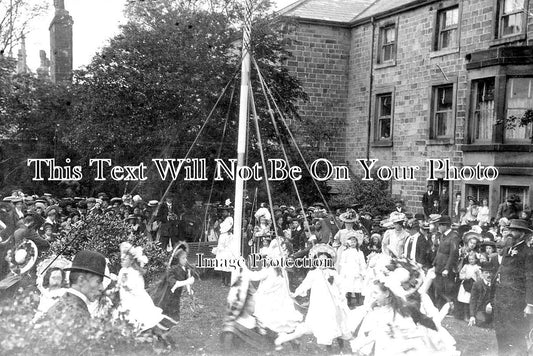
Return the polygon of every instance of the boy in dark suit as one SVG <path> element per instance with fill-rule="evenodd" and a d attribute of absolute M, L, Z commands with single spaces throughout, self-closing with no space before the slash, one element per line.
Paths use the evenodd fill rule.
<path fill-rule="evenodd" d="M 489 261 L 481 265 L 481 278 L 475 282 L 472 287 L 469 308 L 470 306 L 470 315 L 469 326 L 476 325 L 482 327 L 489 327 L 492 321 L 492 291 L 491 293 L 492 286 L 493 266 Z"/>

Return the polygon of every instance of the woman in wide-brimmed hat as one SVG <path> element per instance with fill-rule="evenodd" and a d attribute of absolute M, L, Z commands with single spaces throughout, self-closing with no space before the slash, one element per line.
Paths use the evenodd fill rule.
<path fill-rule="evenodd" d="M 340 230 L 335 234 L 334 238 L 333 247 L 344 246 L 349 238 L 352 236 L 356 236 L 356 232 L 354 229 L 354 224 L 358 221 L 359 217 L 355 210 L 351 209 L 347 209 L 349 210 L 339 216 L 339 220 L 344 223 L 344 228 Z M 359 242 L 360 245 L 362 243 L 362 239 Z"/>
<path fill-rule="evenodd" d="M 410 235 L 404 228 L 404 224 L 406 220 L 405 214 L 393 212 L 391 213 L 389 218 L 389 222 L 393 224 L 394 228 L 387 230 L 384 234 L 382 242 L 382 249 L 383 253 L 393 257 L 403 257 L 405 243 Z"/>

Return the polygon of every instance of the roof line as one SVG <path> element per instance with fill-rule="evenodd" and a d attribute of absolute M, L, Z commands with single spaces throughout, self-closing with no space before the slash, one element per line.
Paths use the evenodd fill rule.
<path fill-rule="evenodd" d="M 375 0 L 362 11 L 354 17 L 349 21 L 350 25 L 352 23 L 357 19 L 363 14 L 371 8 L 378 2 L 382 0 Z"/>
<path fill-rule="evenodd" d="M 379 19 L 404 12 L 426 5 L 437 2 L 441 0 L 413 0 L 403 5 L 381 12 L 377 13 L 370 17 L 360 17 L 364 11 L 361 13 L 351 21 L 348 24 L 352 27 L 368 22 L 373 18 Z M 377 0 L 377 2 L 381 0 Z M 366 9 L 370 9 L 370 7 Z"/>
<path fill-rule="evenodd" d="M 283 16 L 286 18 L 294 20 L 299 23 L 304 24 L 312 24 L 316 25 L 333 26 L 343 28 L 350 28 L 352 27 L 350 23 L 346 22 L 338 21 L 334 21 L 322 19 L 316 19 L 303 17 L 287 16 Z"/>
<path fill-rule="evenodd" d="M 291 4 L 290 4 L 285 7 L 281 9 L 276 12 L 276 15 L 283 16 L 284 16 L 284 14 L 298 7 L 304 3 L 310 1 L 308 0 L 299 0 L 295 2 Z"/>

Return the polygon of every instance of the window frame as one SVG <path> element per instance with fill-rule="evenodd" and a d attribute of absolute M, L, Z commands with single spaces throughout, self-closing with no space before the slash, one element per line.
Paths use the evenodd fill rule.
<path fill-rule="evenodd" d="M 398 26 L 399 22 L 397 17 L 396 19 L 386 21 L 378 25 L 378 37 L 376 43 L 377 47 L 375 59 L 375 69 L 386 67 L 395 66 L 397 61 L 398 41 Z M 392 58 L 386 61 L 383 60 L 383 40 L 385 30 L 391 28 L 392 26 L 394 33 L 394 39 L 392 52 Z"/>
<path fill-rule="evenodd" d="M 511 42 L 522 41 L 526 40 L 526 36 L 528 24 L 528 18 L 529 0 L 517 0 L 519 1 L 523 1 L 523 10 L 514 12 L 509 14 L 503 14 L 505 2 L 507 0 L 494 0 L 493 5 L 493 16 L 492 37 L 493 39 L 492 44 L 493 46 L 507 43 Z M 502 20 L 504 16 L 509 16 L 520 12 L 522 12 L 521 20 L 522 22 L 522 29 L 520 32 L 507 35 L 503 36 L 502 34 L 503 30 L 502 25 L 503 21 Z"/>
<path fill-rule="evenodd" d="M 516 185 L 503 184 L 499 186 L 499 193 L 500 203 L 501 203 L 505 202 L 508 196 L 507 194 L 504 194 L 504 190 L 507 189 L 519 188 L 523 189 L 527 191 L 526 197 L 522 196 L 520 197 L 522 206 L 522 210 L 526 205 L 529 205 L 529 203 L 531 196 L 531 187 L 527 185 L 515 184 Z"/>
<path fill-rule="evenodd" d="M 372 115 L 371 130 L 372 140 L 371 145 L 374 147 L 391 147 L 392 145 L 394 133 L 394 126 L 395 104 L 395 86 L 383 86 L 376 88 L 372 96 L 373 103 L 372 104 Z M 379 124 L 380 102 L 379 98 L 388 95 L 391 97 L 390 131 L 390 137 L 386 139 L 381 139 L 379 135 Z"/>
<path fill-rule="evenodd" d="M 530 78 L 530 85 L 529 89 L 531 95 L 533 100 L 533 74 L 529 75 L 517 75 L 507 74 L 504 81 L 505 85 L 504 90 L 500 94 L 502 95 L 504 104 L 503 113 L 503 117 L 507 120 L 509 107 L 508 106 L 509 101 L 508 98 L 508 92 L 510 80 L 516 78 Z M 506 134 L 507 134 L 507 129 L 504 124 L 503 129 L 503 142 L 509 144 L 531 144 L 533 141 L 533 131 L 529 138 L 518 139 L 508 138 Z"/>
<path fill-rule="evenodd" d="M 457 94 L 456 87 L 457 89 L 456 80 L 452 80 L 454 81 L 436 82 L 432 83 L 430 90 L 430 105 L 429 130 L 429 138 L 433 143 L 452 144 L 455 134 L 456 108 Z M 438 136 L 436 133 L 436 118 L 437 110 L 436 100 L 438 100 L 437 95 L 438 88 L 451 87 L 452 93 L 452 106 L 450 112 L 450 118 L 447 119 L 449 125 L 448 134 L 443 136 Z"/>
<path fill-rule="evenodd" d="M 375 131 L 375 135 L 374 137 L 376 142 L 385 142 L 392 141 L 393 117 L 394 110 L 393 93 L 391 92 L 386 93 L 376 94 L 375 103 L 375 114 L 374 119 Z M 390 120 L 389 126 L 390 124 L 390 132 L 388 138 L 380 138 L 381 126 L 381 120 Z M 390 97 L 390 104 L 391 106 L 390 111 L 390 115 L 381 115 L 381 105 L 382 101 L 381 99 L 386 97 Z"/>
<path fill-rule="evenodd" d="M 433 51 L 438 52 L 443 51 L 451 51 L 459 47 L 460 36 L 461 18 L 462 7 L 460 3 L 455 2 L 444 7 L 437 9 L 435 16 Z M 457 24 L 454 26 L 449 28 L 443 29 L 442 22 L 442 15 L 446 12 L 451 10 L 456 8 L 458 13 Z M 443 48 L 441 41 L 441 34 L 446 31 L 451 31 L 456 30 L 456 42 L 450 46 Z"/>
<path fill-rule="evenodd" d="M 479 78 L 472 79 L 470 83 L 470 90 L 471 94 L 470 99 L 470 109 L 469 116 L 471 119 L 471 133 L 470 138 L 473 143 L 480 144 L 486 144 L 494 142 L 494 136 L 497 123 L 497 119 L 492 124 L 492 131 L 490 136 L 487 140 L 477 139 L 476 136 L 478 128 L 478 124 L 475 119 L 476 106 L 478 93 L 477 83 L 480 82 L 485 81 L 485 82 L 491 79 L 494 81 L 494 90 L 493 94 L 494 110 L 494 116 L 495 120 L 498 116 L 497 106 L 498 94 L 498 84 L 496 76 L 492 76 L 488 76 Z"/>

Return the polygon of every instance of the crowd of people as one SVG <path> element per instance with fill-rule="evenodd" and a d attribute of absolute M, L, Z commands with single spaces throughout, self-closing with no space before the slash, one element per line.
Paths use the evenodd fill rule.
<path fill-rule="evenodd" d="M 525 354 L 533 297 L 533 262 L 531 212 L 518 206 L 516 197 L 510 196 L 498 208 L 496 215 L 492 216 L 487 206 L 487 199 L 483 199 L 481 208 L 474 197 L 467 197 L 467 208 L 455 203 L 450 217 L 447 210 L 437 209 L 441 199 L 429 186 L 421 201 L 423 213 L 408 213 L 400 200 L 386 219 L 376 220 L 355 206 L 341 208 L 329 212 L 322 203 L 302 208 L 280 205 L 269 209 L 263 203 L 254 215 L 257 224 L 242 228 L 248 242 L 248 253 L 271 254 L 272 244 L 281 245 L 284 256 L 296 258 L 308 255 L 316 246 L 325 244 L 333 249 L 327 258 L 333 258 L 339 294 L 351 310 L 363 305 L 369 296 L 368 275 L 373 272 L 372 261 L 375 256 L 384 255 L 394 259 L 405 259 L 421 267 L 426 276 L 432 276 L 426 292 L 437 310 L 446 310 L 449 314 L 473 327 L 494 328 L 500 355 Z M 302 295 L 315 284 L 313 273 L 309 272 L 303 284 L 297 287 L 289 274 L 289 285 L 297 289 L 292 296 Z M 311 323 L 304 333 L 316 326 L 323 331 L 336 329 L 321 323 Z M 321 301 L 322 321 L 326 316 L 338 319 L 338 311 L 325 312 Z M 286 338 L 281 341 L 301 336 L 303 328 Z M 337 337 L 343 337 L 341 324 L 337 324 Z M 331 345 L 332 338 L 328 337 L 324 344 Z M 320 340 L 321 330 L 314 335 Z"/>
<path fill-rule="evenodd" d="M 450 217 L 447 210 L 435 210 L 436 194 L 430 185 L 421 202 L 423 213 L 409 213 L 400 200 L 385 218 L 374 218 L 355 205 L 331 208 L 322 203 L 299 207 L 261 204 L 257 209 L 247 209 L 242 227 L 242 241 L 234 240 L 231 202 L 211 210 L 198 235 L 179 225 L 185 215 L 202 216 L 205 210 L 203 206 L 179 207 L 172 199 L 144 201 L 140 196 L 112 198 L 103 193 L 94 198 L 75 198 L 57 199 L 48 194 L 38 197 L 15 191 L 0 204 L 0 240 L 3 265 L 0 280 L 10 273 L 21 273 L 31 260 L 35 261 L 39 253 L 26 249 L 19 255 L 18 247 L 30 240 L 39 251 L 45 249 L 61 234 L 67 234 L 82 223 L 86 216 L 111 214 L 127 221 L 130 234 L 147 233 L 163 250 L 173 251 L 172 262 L 148 294 L 142 272 L 149 262 L 140 246 L 133 246 L 125 240 L 121 245 L 121 269 L 115 276 L 106 269 L 106 256 L 94 251 L 80 251 L 71 262 L 58 259 L 56 264 L 49 265 L 44 278 L 38 282 L 42 298 L 35 320 L 80 320 L 89 318 L 98 312 L 98 296 L 112 284 L 120 293 L 119 309 L 140 332 L 150 330 L 166 341 L 169 329 L 179 323 L 181 291 L 192 293 L 191 285 L 196 282 L 187 260 L 187 248 L 176 248 L 184 240 L 204 239 L 218 243 L 212 252 L 221 260 L 256 254 L 272 259 L 286 258 L 293 259 L 308 258 L 322 261 L 313 269 L 267 267 L 259 270 L 216 267 L 222 274 L 222 283 L 233 288 L 229 296 L 231 320 L 239 320 L 238 325 L 228 329 L 234 332 L 245 324 L 246 329 L 266 328 L 276 334 L 275 343 L 278 349 L 306 334 L 314 335 L 318 343 L 332 350 L 335 340 L 343 350 L 345 341 L 349 342 L 354 352 L 362 355 L 419 352 L 433 352 L 447 355 L 456 353 L 454 340 L 440 324 L 444 316 L 450 314 L 474 327 L 494 328 L 500 355 L 524 354 L 529 327 L 529 315 L 533 313 L 533 254 L 530 212 L 518 208 L 515 197 L 509 197 L 493 218 L 471 197 L 467 197 L 468 205 L 464 210 L 454 200 Z M 250 283 L 259 284 L 256 293 L 248 292 Z M 253 297 L 255 307 L 247 310 L 246 301 Z M 240 307 L 231 306 L 232 295 Z M 59 330 L 70 323 L 58 322 Z M 308 310 L 302 313 L 301 303 Z"/>

